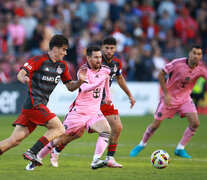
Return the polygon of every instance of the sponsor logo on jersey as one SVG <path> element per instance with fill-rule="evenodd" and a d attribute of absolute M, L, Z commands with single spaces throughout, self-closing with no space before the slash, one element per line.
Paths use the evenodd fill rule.
<path fill-rule="evenodd" d="M 49 70 L 48 66 L 45 70 L 45 71 L 49 71 Z"/>
<path fill-rule="evenodd" d="M 95 78 L 99 78 L 98 74 L 97 76 L 96 74 Z"/>
<path fill-rule="evenodd" d="M 32 66 L 27 63 L 25 63 L 24 66 L 31 70 L 32 68 Z"/>
<path fill-rule="evenodd" d="M 60 81 L 60 77 L 58 74 L 58 76 L 54 78 L 55 77 L 44 76 L 43 75 L 42 80 L 50 82 L 53 82 L 58 83 Z"/>

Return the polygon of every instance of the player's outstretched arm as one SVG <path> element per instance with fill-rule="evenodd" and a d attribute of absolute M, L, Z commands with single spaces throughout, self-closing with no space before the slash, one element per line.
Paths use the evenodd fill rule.
<path fill-rule="evenodd" d="M 115 76 L 117 82 L 122 89 L 127 95 L 130 101 L 131 106 L 129 107 L 132 108 L 133 108 L 133 107 L 136 102 L 136 101 L 133 97 L 130 91 L 127 86 L 126 82 L 123 76 L 121 75 L 117 76 Z"/>
<path fill-rule="evenodd" d="M 29 82 L 29 78 L 25 75 L 27 75 L 27 72 L 23 69 L 21 69 L 17 75 L 17 79 L 22 83 L 25 84 Z"/>
<path fill-rule="evenodd" d="M 88 83 L 84 83 L 81 87 L 82 92 L 88 92 L 93 90 L 103 83 L 104 81 L 105 83 L 106 77 L 102 77 L 104 78 L 101 78 L 97 81 L 93 83 L 89 84 Z"/>

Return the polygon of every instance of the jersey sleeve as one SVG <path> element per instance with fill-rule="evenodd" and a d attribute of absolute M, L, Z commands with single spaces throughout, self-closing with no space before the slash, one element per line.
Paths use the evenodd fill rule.
<path fill-rule="evenodd" d="M 71 75 L 70 75 L 68 66 L 67 65 L 63 60 L 62 62 L 65 66 L 65 70 L 62 75 L 61 78 L 62 82 L 65 84 L 71 81 L 72 81 Z"/>
<path fill-rule="evenodd" d="M 207 79 L 207 66 L 203 64 L 202 71 L 202 76 L 206 81 Z"/>
<path fill-rule="evenodd" d="M 173 61 L 165 65 L 165 68 L 164 66 L 163 71 L 167 74 L 168 74 L 174 70 L 175 66 L 173 62 Z"/>
<path fill-rule="evenodd" d="M 120 76 L 122 73 L 122 63 L 119 59 L 118 64 L 119 62 L 119 67 L 117 71 L 116 72 L 116 76 Z"/>
<path fill-rule="evenodd" d="M 43 59 L 42 61 L 40 56 L 36 56 L 32 58 L 27 61 L 24 65 L 20 67 L 20 69 L 24 69 L 28 74 L 32 72 L 37 71 L 39 69 L 43 62 Z"/>
<path fill-rule="evenodd" d="M 90 84 L 86 82 L 83 83 L 80 88 L 81 88 L 82 92 L 88 92 L 93 90 L 105 81 L 105 77 L 100 78 L 98 81 L 97 81 L 91 84 Z"/>

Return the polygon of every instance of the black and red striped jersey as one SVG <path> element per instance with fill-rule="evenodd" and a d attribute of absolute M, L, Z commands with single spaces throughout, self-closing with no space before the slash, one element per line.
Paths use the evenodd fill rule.
<path fill-rule="evenodd" d="M 28 61 L 20 68 L 26 70 L 27 74 L 28 75 L 30 80 L 27 85 L 28 87 L 26 100 L 23 106 L 24 109 L 29 109 L 40 104 L 42 104 L 47 105 L 49 98 L 50 95 L 60 80 L 61 79 L 62 80 L 64 84 L 71 81 L 72 80 L 69 71 L 67 64 L 63 61 L 58 61 L 54 63 L 47 54 L 42 54 L 44 55 L 35 56 L 28 60 Z"/>
<path fill-rule="evenodd" d="M 115 55 L 113 58 L 111 62 L 107 62 L 107 61 L 103 55 L 102 58 L 102 65 L 106 65 L 107 66 L 111 69 L 110 78 L 110 86 L 111 86 L 113 79 L 115 76 L 118 76 L 122 74 L 122 64 L 120 59 L 118 59 Z"/>
<path fill-rule="evenodd" d="M 122 64 L 120 59 L 118 59 L 115 55 L 113 58 L 111 62 L 107 62 L 107 61 L 103 55 L 102 58 L 102 65 L 108 66 L 109 67 L 111 71 L 109 77 L 110 75 L 109 82 L 110 80 L 109 85 L 110 87 L 111 85 L 113 80 L 115 76 L 120 76 L 122 73 Z M 103 96 L 102 100 L 101 105 L 105 103 L 103 101 L 105 98 L 105 91 L 103 91 Z"/>

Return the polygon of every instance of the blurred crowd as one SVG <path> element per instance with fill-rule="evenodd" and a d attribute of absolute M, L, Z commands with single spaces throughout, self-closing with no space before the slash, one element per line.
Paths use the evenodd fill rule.
<path fill-rule="evenodd" d="M 73 78 L 76 79 L 76 73 L 78 69 L 85 61 L 85 49 L 88 45 L 93 44 L 100 45 L 104 37 L 110 35 L 116 38 L 118 43 L 116 55 L 122 60 L 123 68 L 123 74 L 127 81 L 156 81 L 158 73 L 166 63 L 173 59 L 186 56 L 191 45 L 195 43 L 200 44 L 204 47 L 204 54 L 207 53 L 207 0 L 105 0 L 0 0 L 0 82 L 6 83 L 17 81 L 16 76 L 20 66 L 31 57 L 48 51 L 48 44 L 51 37 L 55 34 L 62 34 L 68 37 L 70 42 L 70 47 L 65 58 L 69 66 L 70 72 Z"/>

